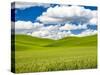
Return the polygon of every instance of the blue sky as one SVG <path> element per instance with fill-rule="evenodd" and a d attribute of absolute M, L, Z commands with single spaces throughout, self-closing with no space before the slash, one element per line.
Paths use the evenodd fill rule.
<path fill-rule="evenodd" d="M 42 6 L 32 6 L 30 7 L 25 9 L 17 8 L 11 9 L 12 13 L 11 19 L 12 21 L 16 21 L 20 20 L 25 21 L 30 21 L 34 22 L 38 16 L 39 16 L 44 12 L 46 11 L 48 7 L 46 8 Z M 50 6 L 54 7 L 55 6 L 59 4 L 50 4 Z M 14 19 L 13 15 L 14 16 L 13 12 L 14 13 L 15 13 L 15 19 Z M 16 13 L 14 12 L 16 11 Z"/>
<path fill-rule="evenodd" d="M 71 36 L 81 36 L 88 35 L 92 34 L 91 35 L 97 32 L 97 7 L 91 6 L 78 6 L 68 5 L 52 4 L 43 4 L 43 3 L 38 4 L 32 3 L 34 4 L 26 3 L 15 3 L 16 5 L 16 7 L 11 9 L 11 21 L 14 22 L 15 22 L 15 27 L 16 33 L 18 32 L 20 34 L 26 34 L 34 36 L 43 38 L 60 39 L 62 38 L 70 35 Z M 52 33 L 53 32 L 55 33 Z M 53 34 L 50 34 L 51 33 Z"/>
<path fill-rule="evenodd" d="M 12 14 L 11 18 L 12 16 L 12 21 L 14 21 L 13 17 L 13 13 L 16 11 L 15 17 L 15 21 L 21 20 L 24 21 L 30 21 L 34 22 L 38 16 L 39 16 L 48 9 L 46 8 L 45 8 L 42 6 L 32 6 L 34 7 L 30 7 L 25 9 L 21 9 L 15 8 L 17 9 L 12 9 Z M 87 9 L 93 10 L 97 10 L 97 7 L 91 6 L 82 6 L 85 7 Z M 52 5 L 53 5 L 53 4 L 52 3 Z M 54 5 L 55 7 L 55 4 Z"/>

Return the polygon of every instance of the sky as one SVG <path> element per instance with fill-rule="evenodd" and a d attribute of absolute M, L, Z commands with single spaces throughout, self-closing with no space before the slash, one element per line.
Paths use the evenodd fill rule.
<path fill-rule="evenodd" d="M 93 6 L 80 6 L 60 4 L 55 4 L 33 3 L 18 2 L 16 3 L 12 3 L 11 12 L 11 17 L 12 29 L 15 29 L 15 34 L 22 34 L 29 35 L 35 37 L 43 38 L 47 38 L 56 40 L 71 36 L 78 37 L 88 36 L 97 34 L 97 7 Z"/>

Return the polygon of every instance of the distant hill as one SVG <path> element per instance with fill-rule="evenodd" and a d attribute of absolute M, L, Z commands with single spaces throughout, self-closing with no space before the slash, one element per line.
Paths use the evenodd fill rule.
<path fill-rule="evenodd" d="M 36 49 L 34 48 L 48 47 L 70 47 L 73 46 L 71 47 L 76 46 L 96 46 L 97 44 L 97 35 L 88 36 L 84 37 L 68 37 L 58 40 L 53 40 L 44 38 L 40 38 L 34 37 L 27 35 L 15 35 L 15 43 L 16 47 L 15 45 L 16 49 L 21 50 L 34 49 L 32 48 Z"/>
<path fill-rule="evenodd" d="M 18 50 L 24 50 L 31 49 L 35 48 L 33 49 L 37 48 L 41 48 L 41 47 L 52 43 L 53 41 L 54 43 L 54 40 L 41 38 L 33 37 L 28 35 L 24 35 L 18 34 L 19 35 L 15 35 L 15 49 Z M 13 44 L 12 43 L 12 45 L 13 45 Z"/>
<path fill-rule="evenodd" d="M 47 45 L 48 47 L 51 46 L 96 46 L 97 44 L 97 35 L 92 35 L 92 36 L 78 37 L 66 37 L 62 39 L 58 40 L 51 44 Z"/>

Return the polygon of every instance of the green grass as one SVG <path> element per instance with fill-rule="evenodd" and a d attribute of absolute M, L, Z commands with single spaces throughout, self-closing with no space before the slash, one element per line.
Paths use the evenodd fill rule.
<path fill-rule="evenodd" d="M 16 60 L 15 67 L 16 73 L 33 72 L 38 72 L 51 71 L 66 70 L 83 69 L 96 68 L 97 66 L 97 35 L 90 36 L 84 37 L 69 37 L 58 40 L 42 39 L 24 35 L 16 35 L 15 42 L 15 62 Z"/>

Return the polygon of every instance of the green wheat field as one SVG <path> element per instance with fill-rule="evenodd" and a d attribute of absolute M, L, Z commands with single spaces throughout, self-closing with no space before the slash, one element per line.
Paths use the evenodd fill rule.
<path fill-rule="evenodd" d="M 84 37 L 67 37 L 59 40 L 55 40 L 39 38 L 33 37 L 26 35 L 15 35 L 15 57 L 12 57 L 12 59 L 15 59 L 15 62 L 12 62 L 12 66 L 13 66 L 12 69 L 15 69 L 16 74 L 17 73 L 33 72 L 37 72 L 54 71 L 69 70 L 84 69 L 97 68 L 97 35 L 88 36 Z M 12 50 L 12 55 L 14 52 L 14 50 Z M 13 65 L 15 64 L 15 66 L 14 66 Z M 12 45 L 14 45 L 13 43 Z"/>

